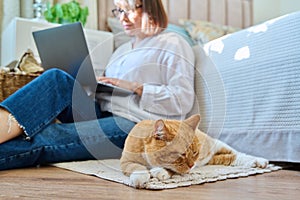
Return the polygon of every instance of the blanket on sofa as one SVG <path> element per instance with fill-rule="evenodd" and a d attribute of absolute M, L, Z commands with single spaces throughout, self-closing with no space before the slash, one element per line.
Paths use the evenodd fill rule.
<path fill-rule="evenodd" d="M 295 12 L 240 31 L 209 42 L 202 48 L 194 48 L 196 59 L 196 79 L 195 88 L 197 96 L 198 109 L 201 115 L 201 130 L 216 138 L 220 139 L 237 150 L 248 154 L 266 158 L 271 161 L 300 162 L 300 100 L 300 33 L 300 12 Z"/>

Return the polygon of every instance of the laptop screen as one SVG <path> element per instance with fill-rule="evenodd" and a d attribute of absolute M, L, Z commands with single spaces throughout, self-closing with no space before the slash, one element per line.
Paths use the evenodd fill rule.
<path fill-rule="evenodd" d="M 42 65 L 45 70 L 52 68 L 57 68 L 61 69 L 65 71 L 75 78 L 82 86 L 86 86 L 91 87 L 92 91 L 95 91 L 97 83 L 94 70 L 92 64 L 83 29 L 81 23 L 77 23 L 67 24 L 56 27 L 33 32 L 33 36 L 35 41 Z"/>

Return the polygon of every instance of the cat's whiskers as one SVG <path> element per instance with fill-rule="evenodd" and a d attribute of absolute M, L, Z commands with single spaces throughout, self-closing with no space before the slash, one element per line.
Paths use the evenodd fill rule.
<path fill-rule="evenodd" d="M 166 144 L 168 147 L 171 143 L 172 145 L 172 142 L 168 142 L 167 140 Z"/>

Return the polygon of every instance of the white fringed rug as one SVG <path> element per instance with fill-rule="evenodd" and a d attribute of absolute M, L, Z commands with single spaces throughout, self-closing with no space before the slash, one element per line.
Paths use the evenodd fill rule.
<path fill-rule="evenodd" d="M 160 181 L 153 177 L 147 185 L 145 189 L 157 190 L 174 188 L 193 185 L 214 182 L 233 178 L 246 177 L 252 175 L 260 174 L 280 170 L 281 167 L 270 165 L 265 169 L 255 168 L 238 167 L 234 166 L 210 165 L 205 165 L 207 166 L 195 167 L 189 174 L 181 175 L 175 175 L 170 179 L 164 181 Z M 129 177 L 123 175 L 120 169 L 120 163 L 118 159 L 110 159 L 106 160 L 93 160 L 87 161 L 69 162 L 53 164 L 53 166 L 89 175 L 93 175 L 100 178 L 124 184 L 129 186 Z"/>

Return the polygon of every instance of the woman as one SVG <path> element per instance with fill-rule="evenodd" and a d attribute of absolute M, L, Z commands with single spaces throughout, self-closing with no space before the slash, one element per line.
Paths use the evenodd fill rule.
<path fill-rule="evenodd" d="M 126 136 L 135 124 L 144 119 L 170 118 L 183 119 L 192 108 L 194 97 L 193 82 L 194 70 L 193 66 L 194 60 L 192 49 L 184 39 L 174 33 L 164 32 L 167 25 L 167 18 L 161 0 L 114 0 L 116 7 L 113 12 L 123 25 L 125 33 L 132 36 L 132 40 L 116 50 L 106 68 L 104 77 L 99 77 L 99 80 L 108 83 L 133 91 L 133 95 L 125 96 L 120 96 L 113 94 L 97 93 L 95 98 L 91 98 L 73 77 L 58 69 L 52 69 L 45 72 L 40 76 L 5 100 L 0 105 L 0 170 L 31 166 L 48 163 L 67 161 L 93 159 L 116 158 L 120 156 Z M 52 123 L 56 118 L 62 123 Z"/>

